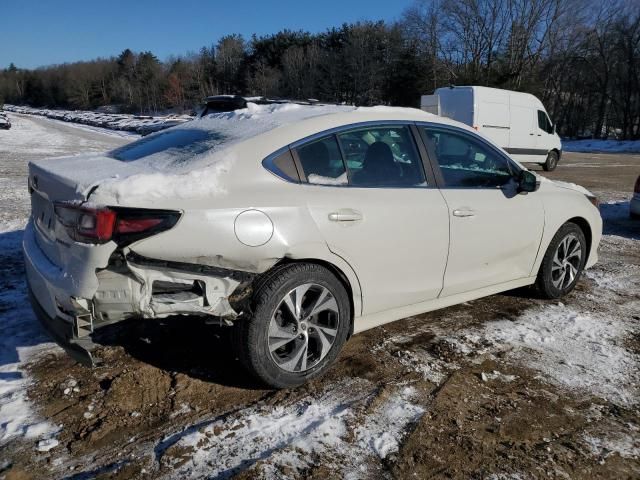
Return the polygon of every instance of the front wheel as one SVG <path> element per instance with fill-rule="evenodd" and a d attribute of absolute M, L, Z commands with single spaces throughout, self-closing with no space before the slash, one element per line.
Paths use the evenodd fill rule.
<path fill-rule="evenodd" d="M 559 160 L 559 156 L 557 152 L 555 150 L 549 152 L 546 160 L 543 166 L 544 171 L 554 171 L 557 166 Z"/>
<path fill-rule="evenodd" d="M 579 226 L 574 223 L 566 223 L 559 230 L 553 238 L 543 259 L 538 275 L 536 285 L 543 296 L 550 299 L 560 298 L 573 290 L 582 273 L 586 261 L 587 247 L 585 236 Z"/>
<path fill-rule="evenodd" d="M 337 357 L 348 336 L 350 329 L 350 304 L 347 292 L 342 283 L 326 268 L 313 264 L 292 264 L 276 271 L 257 286 L 253 300 L 253 316 L 239 321 L 237 327 L 237 337 L 240 359 L 250 373 L 266 384 L 276 388 L 285 388 L 297 386 L 325 372 Z"/>

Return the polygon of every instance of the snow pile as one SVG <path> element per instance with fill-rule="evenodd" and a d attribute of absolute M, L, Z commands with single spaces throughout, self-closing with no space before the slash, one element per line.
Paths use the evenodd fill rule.
<path fill-rule="evenodd" d="M 587 139 L 583 140 L 562 140 L 562 149 L 566 152 L 593 153 L 640 153 L 640 140 L 630 141 L 610 140 Z"/>
<path fill-rule="evenodd" d="M 68 122 L 120 131 L 134 132 L 140 134 L 147 134 L 158 131 L 177 125 L 181 124 L 194 118 L 187 115 L 145 116 L 139 116 L 128 114 L 117 114 L 88 111 L 78 111 L 42 109 L 22 106 L 4 105 L 4 109 L 10 112 L 22 114 L 42 116 L 52 119 L 61 121 Z"/>
<path fill-rule="evenodd" d="M 48 446 L 50 438 L 57 431 L 56 427 L 39 418 L 33 411 L 27 397 L 27 390 L 30 380 L 24 368 L 25 363 L 39 354 L 56 348 L 47 338 L 37 322 L 27 300 L 26 289 L 22 280 L 22 269 L 13 269 L 11 265 L 18 265 L 20 243 L 23 231 L 11 231 L 0 227 L 0 260 L 4 277 L 16 275 L 20 275 L 20 280 L 12 279 L 11 283 L 16 288 L 1 288 L 0 293 L 0 307 L 2 330 L 0 337 L 0 445 L 15 437 L 22 437 L 28 439 L 43 439 Z"/>

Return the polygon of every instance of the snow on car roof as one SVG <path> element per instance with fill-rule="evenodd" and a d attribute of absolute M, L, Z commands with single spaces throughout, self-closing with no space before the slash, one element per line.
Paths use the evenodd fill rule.
<path fill-rule="evenodd" d="M 327 114 L 353 111 L 356 107 L 342 106 L 307 106 L 295 104 L 274 104 L 260 105 L 248 103 L 247 108 L 228 112 L 210 114 L 146 137 L 111 152 L 109 156 L 125 162 L 134 162 L 164 171 L 169 170 L 184 171 L 214 163 L 217 159 L 215 154 L 238 143 L 284 125 Z"/>
<path fill-rule="evenodd" d="M 229 185 L 227 175 L 234 169 L 242 150 L 258 157 L 267 155 L 281 147 L 312 134 L 338 126 L 363 121 L 394 119 L 414 120 L 437 118 L 416 109 L 393 107 L 360 107 L 332 105 L 269 104 L 261 105 L 249 103 L 246 109 L 210 114 L 143 138 L 109 153 L 103 168 L 97 168 L 94 174 L 77 183 L 80 191 L 98 187 L 93 196 L 105 202 L 123 203 L 125 199 L 145 202 L 169 198 L 178 199 L 224 195 Z M 71 168 L 85 169 L 78 161 L 69 160 L 64 166 L 60 164 L 66 175 L 80 176 Z M 58 169 L 48 164 L 50 170 Z M 247 168 L 247 162 L 239 162 Z"/>

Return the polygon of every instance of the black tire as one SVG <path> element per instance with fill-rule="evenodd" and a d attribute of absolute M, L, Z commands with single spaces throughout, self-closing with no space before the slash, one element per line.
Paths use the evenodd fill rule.
<path fill-rule="evenodd" d="M 317 264 L 300 263 L 278 267 L 260 278 L 255 284 L 252 302 L 252 316 L 238 320 L 235 329 L 235 341 L 239 359 L 250 374 L 268 386 L 276 388 L 288 388 L 297 386 L 324 373 L 335 360 L 347 339 L 350 331 L 350 302 L 347 291 L 341 281 L 329 270 Z M 317 355 L 315 362 L 309 369 L 298 371 L 287 371 L 277 363 L 277 352 L 291 344 L 286 345 L 272 353 L 269 342 L 273 340 L 270 331 L 273 319 L 282 314 L 284 298 L 296 288 L 313 283 L 315 288 L 328 290 L 335 300 L 338 313 L 328 312 L 334 322 L 337 317 L 336 333 L 331 346 L 323 356 Z M 287 325 L 299 333 L 299 337 L 289 341 L 295 343 L 305 334 L 308 348 L 303 354 L 306 363 L 310 357 L 311 346 L 314 341 L 311 334 L 315 327 L 309 315 L 309 325 L 303 329 L 301 322 L 296 325 L 301 330 L 296 330 L 291 319 Z M 301 305 L 306 301 L 307 293 L 305 293 Z M 316 336 L 320 333 L 316 327 Z M 319 340 L 315 339 L 315 344 L 319 344 Z"/>
<path fill-rule="evenodd" d="M 557 166 L 559 160 L 559 156 L 557 151 L 553 150 L 548 153 L 547 158 L 545 162 L 542 166 L 544 171 L 554 171 Z"/>
<path fill-rule="evenodd" d="M 574 223 L 570 222 L 565 224 L 560 228 L 551 241 L 543 259 L 537 278 L 536 285 L 541 295 L 546 298 L 551 299 L 556 299 L 562 297 L 572 291 L 579 279 L 583 271 L 587 256 L 587 244 L 585 236 L 581 228 Z M 568 262 L 571 266 L 564 264 L 567 262 L 559 262 L 564 265 L 559 267 L 558 260 L 562 255 L 562 250 L 560 246 L 566 239 L 570 239 L 568 250 L 571 251 L 576 241 L 579 245 L 580 249 L 580 256 L 578 261 L 575 257 Z M 576 269 L 572 279 L 571 277 L 572 267 Z M 563 281 L 559 281 L 564 271 L 565 276 Z M 560 253 L 556 258 L 556 252 Z"/>

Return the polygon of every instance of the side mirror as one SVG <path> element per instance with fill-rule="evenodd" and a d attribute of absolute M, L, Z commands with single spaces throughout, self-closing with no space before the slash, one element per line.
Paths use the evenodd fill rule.
<path fill-rule="evenodd" d="M 536 175 L 531 172 L 527 170 L 523 170 L 520 175 L 518 183 L 518 193 L 527 192 L 534 192 L 538 190 L 540 183 Z"/>
<path fill-rule="evenodd" d="M 552 126 L 552 133 L 555 134 L 556 134 L 556 126 L 554 123 Z"/>

